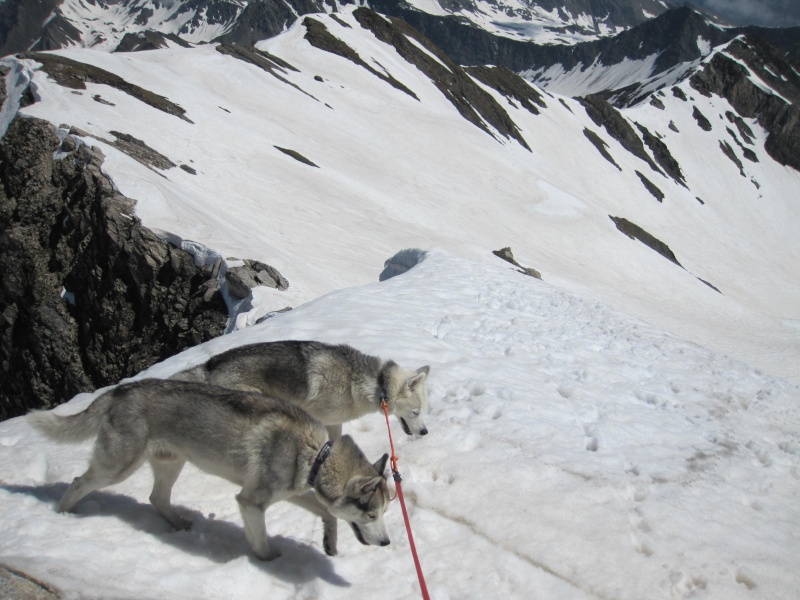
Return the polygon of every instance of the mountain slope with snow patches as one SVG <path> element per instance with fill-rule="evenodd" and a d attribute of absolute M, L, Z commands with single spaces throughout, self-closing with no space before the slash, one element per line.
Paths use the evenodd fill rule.
<path fill-rule="evenodd" d="M 386 18 L 347 12 L 302 18 L 286 31 L 251 48 L 209 45 L 127 53 L 75 49 L 6 59 L 8 97 L 2 113 L 3 129 L 14 115 L 43 119 L 106 154 L 103 169 L 146 225 L 202 256 L 220 256 L 229 267 L 245 256 L 276 267 L 291 283 L 285 292 L 260 286 L 237 308 L 234 331 L 158 364 L 137 376 L 165 377 L 239 344 L 290 338 L 344 342 L 411 368 L 430 363 L 428 437 L 407 439 L 392 422 L 417 547 L 433 598 L 679 598 L 763 600 L 788 597 L 798 588 L 797 496 L 800 483 L 800 312 L 799 173 L 768 153 L 772 133 L 717 93 L 703 94 L 690 79 L 677 78 L 646 101 L 615 112 L 596 98 L 576 99 L 539 89 L 499 69 L 462 70 L 423 38 Z M 0 562 L 44 581 L 69 598 L 145 597 L 150 598 L 414 598 L 420 596 L 398 505 L 387 512 L 391 547 L 363 547 L 343 529 L 336 559 L 323 555 L 320 522 L 289 505 L 276 505 L 267 513 L 267 527 L 284 556 L 269 564 L 250 557 L 231 485 L 189 467 L 175 486 L 174 501 L 196 519 L 191 531 L 173 532 L 147 503 L 152 477 L 146 468 L 125 482 L 89 496 L 72 516 L 52 512 L 67 483 L 84 469 L 91 445 L 55 446 L 18 418 L 0 424 Z M 371 458 L 387 451 L 386 424 L 377 413 L 345 426 Z M 780 86 L 739 57 L 743 49 L 715 48 L 693 72 L 734 59 L 779 107 Z M 386 259 L 409 247 L 424 258 L 407 272 L 378 283 Z M 156 151 L 176 167 L 140 162 L 119 148 L 123 137 Z M 509 246 L 519 264 L 540 271 L 543 281 L 526 276 L 491 252 Z M 66 414 L 87 406 L 100 392 L 80 395 L 56 411 Z M 704 86 L 722 72 L 708 70 Z"/>
<path fill-rule="evenodd" d="M 184 118 L 162 111 L 117 88 L 90 81 L 82 91 L 59 86 L 40 69 L 34 55 L 15 63 L 30 78 L 38 101 L 19 112 L 76 128 L 108 155 L 104 168 L 122 193 L 137 200 L 137 212 L 145 225 L 212 248 L 224 257 L 251 257 L 276 267 L 292 284 L 286 293 L 258 289 L 249 315 L 240 315 L 241 324 L 252 323 L 269 311 L 294 306 L 341 287 L 372 281 L 384 260 L 400 248 L 440 246 L 463 256 L 494 259 L 489 252 L 510 246 L 521 263 L 539 270 L 547 280 L 597 298 L 694 341 L 727 352 L 779 374 L 797 377 L 798 240 L 793 231 L 800 209 L 794 199 L 800 186 L 799 173 L 773 161 L 764 149 L 766 133 L 753 118 L 743 119 L 755 143 L 745 146 L 726 114 L 737 114 L 724 98 L 702 96 L 686 80 L 656 96 L 662 105 L 642 104 L 621 112 L 632 132 L 666 142 L 686 181 L 669 177 L 640 139 L 640 158 L 629 153 L 606 126 L 596 123 L 578 101 L 529 89 L 542 105 L 524 106 L 512 91 L 501 93 L 476 79 L 470 85 L 481 89 L 462 97 L 461 87 L 446 88 L 449 68 L 428 54 L 443 80 L 434 80 L 347 14 L 312 17 L 362 61 L 311 45 L 303 22 L 256 47 L 285 64 L 265 69 L 210 46 L 118 54 L 82 50 L 58 51 L 59 55 L 109 72 L 184 109 Z M 101 140 L 114 140 L 113 131 L 131 135 L 180 166 L 161 172 L 141 165 Z M 627 219 L 668 246 L 683 269 L 617 230 L 610 217 Z M 487 122 L 488 115 L 505 115 L 530 150 Z M 711 124 L 709 132 L 699 127 L 697 113 Z M 473 110 L 472 123 L 462 115 Z"/>

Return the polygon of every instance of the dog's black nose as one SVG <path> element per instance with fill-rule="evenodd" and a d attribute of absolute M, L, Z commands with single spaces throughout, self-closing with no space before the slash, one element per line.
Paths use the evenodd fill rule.
<path fill-rule="evenodd" d="M 390 544 L 390 540 L 386 539 L 387 540 L 382 540 L 380 543 L 381 546 L 386 546 Z"/>
<path fill-rule="evenodd" d="M 428 433 L 428 432 L 427 428 L 423 428 L 419 433 L 421 435 L 427 435 Z"/>

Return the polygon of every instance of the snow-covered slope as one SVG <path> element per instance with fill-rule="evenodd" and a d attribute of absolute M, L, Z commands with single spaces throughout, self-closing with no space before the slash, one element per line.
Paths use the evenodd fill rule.
<path fill-rule="evenodd" d="M 708 350 L 549 283 L 521 275 L 503 263 L 468 260 L 435 248 L 412 270 L 388 280 L 331 292 L 290 312 L 184 352 L 141 375 L 164 377 L 234 345 L 275 339 L 310 338 L 349 343 L 412 368 L 431 363 L 429 436 L 408 439 L 392 421 L 414 536 L 431 598 L 545 598 L 549 600 L 673 598 L 748 600 L 790 598 L 800 585 L 796 530 L 800 471 L 800 390 L 787 381 Z M 70 479 L 84 470 L 91 444 L 57 447 L 16 417 L 0 425 L 0 560 L 58 588 L 65 598 L 221 599 L 234 597 L 419 599 L 420 595 L 399 505 L 393 502 L 386 516 L 392 542 L 387 548 L 363 547 L 343 528 L 336 559 L 323 555 L 320 521 L 284 502 L 267 511 L 267 527 L 283 557 L 264 564 L 250 558 L 234 496 L 236 487 L 188 467 L 174 489 L 173 500 L 196 519 L 192 531 L 173 532 L 147 503 L 152 477 L 145 467 L 126 482 L 88 496 L 71 516 L 52 511 Z M 345 426 L 369 455 L 377 457 L 389 448 L 385 422 L 377 412 Z M 64 415 L 84 408 L 97 394 L 84 394 L 56 410 Z"/>

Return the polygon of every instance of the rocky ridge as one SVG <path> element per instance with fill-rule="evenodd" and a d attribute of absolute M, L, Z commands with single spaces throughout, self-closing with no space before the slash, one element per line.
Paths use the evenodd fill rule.
<path fill-rule="evenodd" d="M 84 391 L 118 382 L 171 355 L 224 333 L 229 316 L 214 266 L 197 266 L 191 254 L 160 239 L 134 216 L 134 201 L 119 194 L 100 169 L 104 156 L 66 132 L 38 119 L 17 117 L 0 142 L 0 261 L 3 274 L 0 297 L 0 419 L 19 415 L 34 407 L 50 407 Z"/>

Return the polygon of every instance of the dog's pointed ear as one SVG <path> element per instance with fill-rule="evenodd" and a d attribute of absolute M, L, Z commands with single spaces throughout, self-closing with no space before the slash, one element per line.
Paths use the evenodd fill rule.
<path fill-rule="evenodd" d="M 425 381 L 425 379 L 429 372 L 429 366 L 425 366 L 417 370 L 415 375 L 406 380 L 405 384 L 411 392 L 415 391 L 417 387 Z"/>
<path fill-rule="evenodd" d="M 350 479 L 345 489 L 347 497 L 355 499 L 361 498 L 373 492 L 384 480 L 383 474 L 382 476 L 366 477 L 361 477 L 357 476 Z"/>
<path fill-rule="evenodd" d="M 389 456 L 388 454 L 384 454 L 380 459 L 373 464 L 374 467 L 379 474 L 383 477 L 385 472 L 386 466 Z"/>

